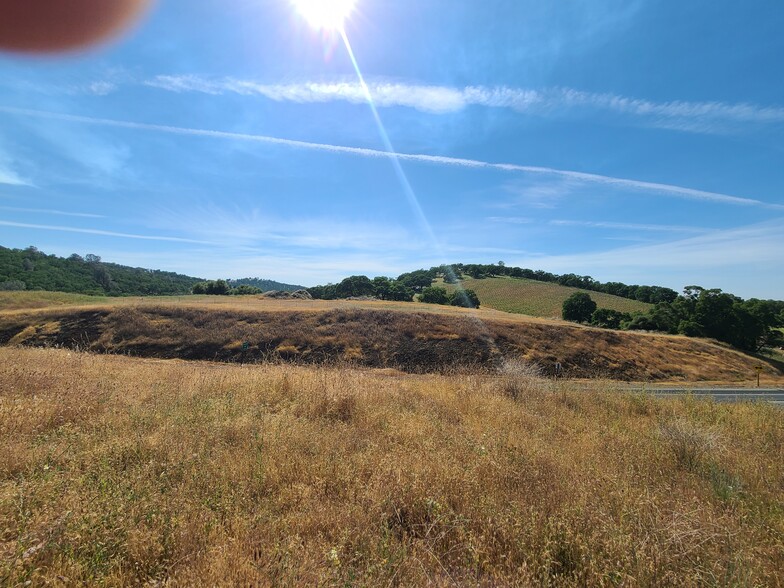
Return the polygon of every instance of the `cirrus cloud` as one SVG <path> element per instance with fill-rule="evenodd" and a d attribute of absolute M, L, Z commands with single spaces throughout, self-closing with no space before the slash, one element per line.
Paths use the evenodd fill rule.
<path fill-rule="evenodd" d="M 627 116 L 653 126 L 696 132 L 710 133 L 745 128 L 749 125 L 784 124 L 784 108 L 777 106 L 762 106 L 745 103 L 725 103 L 717 101 L 694 102 L 678 100 L 659 102 L 607 93 L 593 93 L 570 88 L 527 89 L 504 86 L 473 86 L 457 87 L 399 82 L 371 81 L 367 85 L 376 107 L 406 107 L 433 114 L 457 113 L 471 106 L 509 109 L 521 113 L 548 115 L 586 110 L 606 112 L 619 116 Z M 365 91 L 360 82 L 351 81 L 272 84 L 234 78 L 214 78 L 192 75 L 160 75 L 144 82 L 147 86 L 179 93 L 194 92 L 215 95 L 232 94 L 263 97 L 273 101 L 305 104 L 340 101 L 356 104 L 366 103 Z"/>

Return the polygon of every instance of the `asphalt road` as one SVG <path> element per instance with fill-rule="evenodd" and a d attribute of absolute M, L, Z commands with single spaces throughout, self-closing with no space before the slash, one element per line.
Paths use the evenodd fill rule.
<path fill-rule="evenodd" d="M 629 388 L 628 391 L 643 392 L 658 396 L 672 396 L 688 394 L 692 394 L 695 396 L 712 396 L 716 401 L 727 402 L 731 402 L 752 401 L 757 402 L 764 401 L 774 403 L 784 407 L 784 389 L 752 388 L 703 388 L 699 389 L 689 388 Z"/>

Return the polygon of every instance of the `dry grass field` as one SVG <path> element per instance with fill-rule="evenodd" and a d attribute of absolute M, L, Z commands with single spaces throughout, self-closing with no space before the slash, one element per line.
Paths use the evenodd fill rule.
<path fill-rule="evenodd" d="M 462 282 L 462 287 L 476 291 L 482 305 L 505 312 L 516 313 L 545 318 L 562 318 L 562 306 L 564 301 L 575 292 L 586 291 L 600 308 L 605 308 L 627 313 L 648 311 L 652 305 L 646 303 L 598 292 L 587 291 L 555 284 L 520 278 L 503 277 L 489 278 L 479 280 L 467 277 Z M 440 284 L 450 290 L 454 290 L 456 285 Z"/>
<path fill-rule="evenodd" d="M 10 311 L 22 309 L 30 309 L 97 304 L 106 304 L 113 300 L 122 300 L 109 298 L 57 292 L 39 291 L 0 291 L 0 311 Z"/>
<path fill-rule="evenodd" d="M 761 404 L 718 404 L 689 397 L 667 400 L 611 392 L 599 382 L 588 392 L 534 378 L 524 364 L 510 365 L 501 376 L 400 375 L 392 372 L 279 365 L 245 366 L 94 355 L 65 350 L 0 348 L 0 585 L 291 586 L 783 586 L 784 575 L 784 410 Z"/>
<path fill-rule="evenodd" d="M 270 300 L 257 297 L 189 297 L 166 299 L 118 299 L 45 307 L 21 308 L 22 296 L 12 310 L 0 311 L 0 345 L 58 347 L 147 357 L 251 363 L 281 360 L 299 364 L 350 363 L 365 367 L 390 368 L 416 373 L 461 369 L 468 372 L 495 371 L 506 359 L 522 359 L 551 372 L 558 361 L 569 378 L 606 378 L 631 381 L 721 382 L 736 385 L 753 381 L 757 365 L 763 366 L 766 381 L 782 380 L 781 364 L 772 359 L 763 361 L 710 342 L 691 338 L 604 330 L 485 309 L 475 310 L 413 303 L 385 302 Z"/>
<path fill-rule="evenodd" d="M 371 300 L 298 300 L 267 298 L 263 296 L 212 296 L 208 295 L 125 297 L 99 297 L 66 293 L 37 291 L 23 292 L 0 292 L 0 313 L 7 314 L 21 311 L 70 308 L 75 309 L 94 309 L 128 307 L 166 307 L 193 308 L 214 310 L 263 311 L 277 312 L 341 310 L 350 309 L 391 310 L 402 312 L 426 312 L 443 315 L 464 315 L 466 311 L 460 308 L 419 303 Z M 507 317 L 508 313 L 498 312 L 491 309 L 482 309 L 483 316 Z"/>

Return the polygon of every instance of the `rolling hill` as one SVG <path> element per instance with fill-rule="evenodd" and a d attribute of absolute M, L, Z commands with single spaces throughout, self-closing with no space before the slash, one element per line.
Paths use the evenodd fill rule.
<path fill-rule="evenodd" d="M 0 291 L 27 290 L 36 290 L 94 295 L 125 296 L 158 296 L 190 294 L 194 285 L 205 280 L 200 278 L 165 271 L 131 267 L 102 261 L 99 256 L 89 254 L 84 257 L 74 254 L 66 258 L 46 254 L 34 247 L 23 249 L 11 249 L 0 246 Z M 303 287 L 259 278 L 246 278 L 231 281 L 231 286 L 250 285 L 265 290 L 295 291 Z"/>
<path fill-rule="evenodd" d="M 71 306 L 63 298 L 42 309 L 40 298 L 24 309 L 25 293 L 14 293 L 17 299 L 14 309 L 0 312 L 0 345 L 59 347 L 145 357 L 251 363 L 287 361 L 302 364 L 349 364 L 375 368 L 392 368 L 411 373 L 428 373 L 458 370 L 473 373 L 495 372 L 511 360 L 534 366 L 544 374 L 551 373 L 556 362 L 561 363 L 567 377 L 646 381 L 725 381 L 734 383 L 752 378 L 761 361 L 709 341 L 684 337 L 613 331 L 505 313 L 490 309 L 472 310 L 415 303 L 368 301 L 294 301 L 247 297 L 126 298 L 90 302 L 75 296 Z M 778 364 L 771 360 L 764 370 L 768 377 L 781 378 Z"/>
<path fill-rule="evenodd" d="M 130 267 L 102 261 L 99 256 L 89 254 L 84 257 L 74 254 L 67 258 L 47 254 L 34 247 L 23 249 L 11 249 L 0 247 L 0 290 L 38 290 L 98 295 L 178 295 L 190 293 L 192 286 L 202 279 L 170 272 Z"/>
<path fill-rule="evenodd" d="M 495 277 L 476 279 L 465 277 L 462 281 L 462 286 L 475 291 L 480 299 L 481 305 L 506 312 L 545 318 L 561 318 L 562 303 L 572 294 L 579 291 L 587 292 L 600 308 L 606 308 L 628 313 L 645 312 L 653 306 L 651 304 L 598 292 L 582 290 L 553 283 L 537 281 L 523 278 Z M 445 284 L 438 280 L 438 285 L 444 286 L 450 292 L 455 290 L 456 286 L 452 284 Z"/>

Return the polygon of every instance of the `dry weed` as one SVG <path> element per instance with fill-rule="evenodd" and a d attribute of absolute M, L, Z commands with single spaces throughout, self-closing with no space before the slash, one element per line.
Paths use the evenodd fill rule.
<path fill-rule="evenodd" d="M 689 399 L 645 399 L 601 389 L 581 390 L 539 379 L 525 366 L 512 366 L 506 375 L 417 376 L 350 368 L 192 363 L 91 355 L 58 350 L 1 348 L 0 353 L 0 585 L 297 586 L 302 585 L 379 586 L 782 586 L 784 563 L 784 417 L 780 409 L 759 405 L 721 405 Z M 498 389 L 507 377 L 526 386 L 514 400 Z"/>
<path fill-rule="evenodd" d="M 659 430 L 661 437 L 670 445 L 679 466 L 691 471 L 697 468 L 719 445 L 719 434 L 714 430 L 708 429 L 683 418 L 679 418 L 661 425 Z"/>
<path fill-rule="evenodd" d="M 499 373 L 502 377 L 501 382 L 501 392 L 512 400 L 518 400 L 535 391 L 540 391 L 545 385 L 543 377 L 544 373 L 541 367 L 535 363 L 516 358 L 506 358 L 499 367 Z"/>

